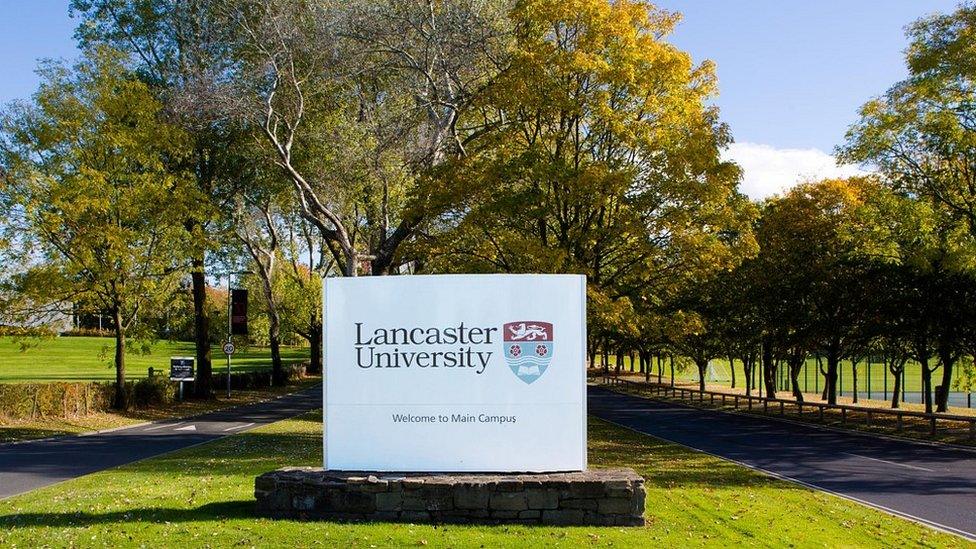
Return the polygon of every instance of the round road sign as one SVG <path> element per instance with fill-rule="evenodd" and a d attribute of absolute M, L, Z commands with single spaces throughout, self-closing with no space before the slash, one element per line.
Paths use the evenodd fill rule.
<path fill-rule="evenodd" d="M 223 351 L 226 355 L 230 355 L 234 354 L 236 349 L 234 344 L 231 342 L 227 342 L 222 346 Z"/>

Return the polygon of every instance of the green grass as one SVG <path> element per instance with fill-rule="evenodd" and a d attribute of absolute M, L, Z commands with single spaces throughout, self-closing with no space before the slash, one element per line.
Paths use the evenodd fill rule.
<path fill-rule="evenodd" d="M 894 384 L 894 378 L 881 363 L 871 363 L 870 368 L 865 360 L 858 362 L 857 383 L 859 394 L 866 397 L 870 388 L 872 398 L 881 399 L 885 393 L 890 397 Z M 807 360 L 798 380 L 802 391 L 810 393 L 823 390 L 823 376 L 817 375 L 817 361 L 812 358 Z M 921 366 L 915 362 L 908 362 L 905 371 L 905 392 L 921 392 Z M 843 389 L 843 394 L 851 394 L 853 390 L 853 367 L 851 361 L 846 360 L 841 363 L 839 371 L 839 389 Z M 731 372 L 727 359 L 712 360 L 720 377 L 714 380 L 707 380 L 707 383 L 731 385 Z M 697 368 L 687 363 L 684 368 L 676 367 L 675 379 L 687 382 L 698 382 Z M 745 374 L 741 361 L 735 361 L 735 372 L 737 386 L 744 386 Z M 953 374 L 953 391 L 966 390 L 955 385 L 957 379 L 962 380 L 966 377 L 961 365 L 957 365 Z M 667 359 L 662 362 L 664 379 L 670 379 L 670 368 Z M 789 381 L 784 365 L 781 389 L 788 390 Z M 933 373 L 933 386 L 941 383 L 941 369 Z M 630 360 L 625 356 L 623 368 L 630 371 Z M 652 377 L 657 377 L 657 364 L 655 359 L 652 370 Z M 611 355 L 610 360 L 612 366 L 616 363 L 615 357 Z M 754 379 L 758 381 L 759 375 L 758 370 L 754 375 Z"/>
<path fill-rule="evenodd" d="M 63 337 L 27 340 L 30 345 L 27 349 L 21 349 L 21 341 L 11 337 L 0 337 L 0 383 L 25 382 L 114 380 L 114 340 L 110 338 L 88 337 Z M 146 377 L 149 366 L 168 373 L 170 356 L 193 356 L 194 344 L 187 342 L 159 341 L 148 348 L 148 354 L 144 354 L 136 342 L 132 342 L 126 355 L 127 377 L 132 380 Z M 239 371 L 270 368 L 270 351 L 266 348 L 238 348 L 238 352 L 232 358 L 232 370 Z M 298 347 L 281 347 L 284 363 L 290 363 L 308 360 L 310 349 Z M 218 345 L 212 351 L 214 368 L 226 368 L 226 358 Z"/>
<path fill-rule="evenodd" d="M 589 421 L 591 466 L 632 466 L 647 479 L 647 526 L 642 528 L 489 526 L 435 526 L 431 525 L 276 521 L 253 518 L 253 478 L 258 474 L 283 465 L 318 465 L 321 459 L 321 423 L 318 414 L 279 423 L 198 447 L 77 479 L 0 502 L 0 547 L 55 546 L 115 546 L 246 547 L 279 546 L 399 547 L 408 546 L 494 547 L 613 546 L 619 547 L 756 546 L 965 546 L 964 541 L 838 498 L 757 474 L 746 468 L 594 420 Z"/>

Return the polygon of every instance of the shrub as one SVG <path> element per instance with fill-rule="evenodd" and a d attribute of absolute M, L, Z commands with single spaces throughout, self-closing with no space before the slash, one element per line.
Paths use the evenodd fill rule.
<path fill-rule="evenodd" d="M 0 325 L 0 336 L 25 337 L 50 337 L 56 335 L 56 334 L 52 328 L 46 326 L 32 327 L 24 327 L 4 325 Z"/>
<path fill-rule="evenodd" d="M 136 381 L 132 388 L 131 401 L 136 407 L 143 408 L 168 404 L 173 401 L 174 395 L 174 383 L 160 376 L 156 376 Z"/>
<path fill-rule="evenodd" d="M 106 329 L 90 328 L 74 328 L 69 330 L 61 332 L 60 336 L 67 337 L 114 337 L 114 333 L 110 330 Z"/>

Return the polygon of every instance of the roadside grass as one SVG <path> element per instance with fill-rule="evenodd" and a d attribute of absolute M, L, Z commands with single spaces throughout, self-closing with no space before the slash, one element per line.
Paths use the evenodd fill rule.
<path fill-rule="evenodd" d="M 121 427 L 151 421 L 191 416 L 219 409 L 261 401 L 312 386 L 321 382 L 320 376 L 306 378 L 283 387 L 242 390 L 233 390 L 229 399 L 220 391 L 213 400 L 190 400 L 161 407 L 142 409 L 134 409 L 124 412 L 107 412 L 67 418 L 45 418 L 30 420 L 0 419 L 0 444 L 11 442 L 75 434 Z"/>
<path fill-rule="evenodd" d="M 0 338 L 0 383 L 115 380 L 113 338 L 93 337 L 66 337 L 26 339 L 6 336 Z M 140 379 L 146 377 L 149 366 L 168 373 L 170 356 L 194 356 L 194 346 L 192 342 L 178 342 L 161 340 L 154 343 L 144 350 L 137 342 L 130 342 L 126 355 L 127 379 Z M 270 349 L 257 347 L 240 348 L 232 358 L 232 371 L 246 371 L 270 368 Z M 306 361 L 309 357 L 309 348 L 282 346 L 282 357 L 285 364 Z M 225 365 L 225 356 L 218 345 L 212 348 L 214 368 L 220 372 Z"/>
<path fill-rule="evenodd" d="M 641 547 L 656 546 L 827 546 L 882 547 L 896 546 L 963 547 L 966 541 L 847 501 L 768 477 L 732 463 L 591 419 L 589 425 L 591 467 L 630 466 L 647 478 L 647 526 L 639 528 L 603 527 L 452 526 L 405 524 L 274 521 L 252 517 L 254 476 L 283 465 L 318 465 L 321 459 L 321 414 L 311 414 L 204 445 L 62 483 L 0 502 L 0 546 L 157 546 L 228 547 L 297 546 L 386 547 L 393 546 L 512 547 L 589 546 Z"/>

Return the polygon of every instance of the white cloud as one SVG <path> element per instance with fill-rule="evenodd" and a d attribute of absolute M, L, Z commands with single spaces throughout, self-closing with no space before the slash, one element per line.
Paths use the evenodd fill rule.
<path fill-rule="evenodd" d="M 867 172 L 854 165 L 838 165 L 833 156 L 818 149 L 779 149 L 768 145 L 747 143 L 733 143 L 723 154 L 723 159 L 732 160 L 739 164 L 744 173 L 740 190 L 752 199 L 759 200 L 775 194 L 780 194 L 801 182 L 834 177 L 846 177 L 866 174 Z"/>

